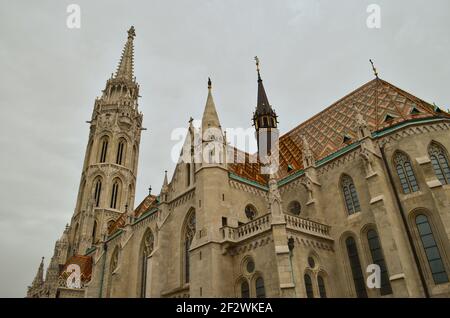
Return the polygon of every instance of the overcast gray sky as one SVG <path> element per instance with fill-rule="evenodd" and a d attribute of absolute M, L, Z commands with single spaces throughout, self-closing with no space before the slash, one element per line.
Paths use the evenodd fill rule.
<path fill-rule="evenodd" d="M 46 266 L 52 254 L 55 240 L 59 238 L 74 209 L 88 133 L 88 125 L 95 97 L 100 95 L 106 80 L 116 68 L 129 26 L 134 25 L 136 29 L 135 50 L 135 73 L 141 86 L 140 108 L 144 115 L 144 126 L 149 129 L 143 132 L 139 165 L 136 204 L 145 196 L 149 185 L 159 192 L 165 169 L 172 170 L 170 132 L 177 127 L 185 127 L 190 116 L 200 119 L 206 98 L 206 79 L 212 76 L 216 106 L 223 127 L 249 127 L 256 100 L 256 78 L 253 56 L 260 56 L 262 74 L 269 99 L 279 115 L 281 133 L 285 132 L 373 78 L 368 58 L 373 58 L 382 78 L 430 102 L 434 102 L 446 109 L 450 106 L 450 65 L 448 61 L 450 48 L 450 4 L 449 0 L 417 1 L 348 0 L 344 1 L 293 0 L 289 1 L 234 0 L 134 1 L 61 1 L 0 1 L 0 258 L 0 297 L 23 297 L 36 272 L 41 256 L 46 256 Z M 66 28 L 66 8 L 71 2 L 81 5 L 81 29 Z M 375 2 L 381 6 L 381 29 L 370 29 L 366 26 L 367 6 Z"/>

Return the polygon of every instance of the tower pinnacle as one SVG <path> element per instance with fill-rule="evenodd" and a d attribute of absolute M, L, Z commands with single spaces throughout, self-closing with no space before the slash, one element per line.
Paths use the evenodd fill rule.
<path fill-rule="evenodd" d="M 134 55 L 134 47 L 133 40 L 136 35 L 135 31 L 134 26 L 131 26 L 129 30 L 127 31 L 128 35 L 127 41 L 125 44 L 119 64 L 116 73 L 115 78 L 121 78 L 129 80 L 133 79 Z"/>

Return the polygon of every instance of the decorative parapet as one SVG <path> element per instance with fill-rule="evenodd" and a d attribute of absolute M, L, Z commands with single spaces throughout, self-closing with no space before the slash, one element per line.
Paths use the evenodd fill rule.
<path fill-rule="evenodd" d="M 250 222 L 238 227 L 225 226 L 221 228 L 223 242 L 237 243 L 256 236 L 271 229 L 271 221 L 272 217 L 271 214 L 266 214 Z M 284 217 L 286 221 L 286 227 L 291 230 L 317 237 L 332 240 L 330 233 L 330 226 L 309 220 L 296 216 L 285 214 Z"/>
<path fill-rule="evenodd" d="M 238 227 L 233 227 L 225 226 L 221 228 L 223 241 L 234 242 L 239 242 L 251 237 L 255 236 L 266 231 L 271 229 L 271 214 L 266 214 L 256 219 Z"/>
<path fill-rule="evenodd" d="M 309 220 L 297 216 L 285 214 L 286 225 L 288 229 L 289 229 L 314 236 L 332 240 L 330 233 L 330 226 Z"/>

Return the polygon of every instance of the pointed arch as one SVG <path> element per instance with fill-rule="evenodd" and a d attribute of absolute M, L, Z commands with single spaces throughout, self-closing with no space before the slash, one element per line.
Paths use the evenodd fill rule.
<path fill-rule="evenodd" d="M 93 185 L 93 189 L 94 205 L 95 207 L 99 207 L 101 202 L 102 184 L 103 179 L 102 178 L 101 176 L 97 176 L 94 180 Z"/>
<path fill-rule="evenodd" d="M 387 295 L 392 294 L 392 290 L 389 278 L 388 268 L 387 267 L 381 243 L 378 233 L 374 226 L 371 226 L 365 231 L 364 236 L 366 236 L 367 241 L 367 245 L 370 252 L 372 263 L 378 265 L 380 268 L 381 283 L 380 290 L 380 295 Z"/>
<path fill-rule="evenodd" d="M 126 161 L 127 143 L 126 139 L 122 137 L 118 140 L 116 156 L 116 164 L 121 165 L 123 165 Z"/>
<path fill-rule="evenodd" d="M 109 136 L 106 135 L 100 138 L 99 147 L 99 154 L 98 161 L 101 163 L 105 163 L 107 159 L 108 148 L 109 144 Z"/>
<path fill-rule="evenodd" d="M 111 191 L 110 208 L 115 209 L 120 209 L 121 205 L 121 204 L 122 182 L 121 182 L 120 178 L 117 178 L 113 179 Z"/>
<path fill-rule="evenodd" d="M 363 273 L 356 242 L 353 236 L 348 236 L 345 240 L 345 244 L 350 267 L 355 290 L 358 298 L 368 298 L 367 293 L 365 285 L 365 279 Z"/>
<path fill-rule="evenodd" d="M 148 297 L 147 292 L 148 286 L 147 286 L 149 278 L 148 275 L 149 271 L 151 272 L 151 262 L 150 258 L 155 246 L 155 238 L 152 231 L 149 227 L 145 232 L 143 236 L 141 241 L 139 253 L 138 272 L 138 285 L 139 289 L 138 289 L 140 297 L 143 298 Z"/>
<path fill-rule="evenodd" d="M 397 150 L 393 156 L 393 162 L 404 194 L 415 192 L 419 190 L 419 187 L 417 181 L 412 164 L 408 155 L 401 151 Z"/>
<path fill-rule="evenodd" d="M 434 218 L 432 213 L 426 209 L 418 208 L 410 214 L 410 223 L 414 229 L 415 236 L 417 237 L 417 249 L 423 260 L 423 263 L 428 264 L 428 273 L 435 285 L 444 284 L 449 282 L 448 270 L 449 266 L 445 252 L 445 246 L 442 241 L 438 231 L 437 222 L 440 222 Z"/>
<path fill-rule="evenodd" d="M 314 298 L 314 295 L 312 281 L 311 277 L 309 273 L 305 273 L 304 276 L 304 281 L 307 298 Z"/>
<path fill-rule="evenodd" d="M 428 147 L 428 153 L 436 176 L 442 184 L 450 184 L 450 169 L 448 161 L 448 157 L 446 149 L 441 145 L 433 140 Z"/>
<path fill-rule="evenodd" d="M 117 269 L 119 265 L 119 248 L 120 247 L 116 246 L 113 251 L 110 258 L 109 267 L 108 280 L 107 289 L 107 293 L 106 297 L 110 299 L 112 295 L 113 275 Z"/>
<path fill-rule="evenodd" d="M 195 209 L 191 208 L 187 214 L 184 224 L 183 231 L 182 241 L 183 253 L 183 283 L 189 283 L 190 279 L 190 269 L 189 250 L 195 234 L 196 232 L 196 218 Z"/>
<path fill-rule="evenodd" d="M 320 298 L 327 298 L 327 291 L 326 282 L 327 276 L 325 272 L 324 271 L 320 271 L 317 276 L 317 281 L 319 294 Z"/>
<path fill-rule="evenodd" d="M 347 213 L 350 215 L 361 211 L 360 203 L 356 189 L 356 188 L 352 179 L 349 175 L 345 174 L 342 174 L 340 184 L 342 193 L 344 198 L 344 201 Z"/>
<path fill-rule="evenodd" d="M 254 278 L 255 290 L 255 294 L 256 298 L 266 298 L 266 293 L 264 279 L 262 275 L 261 274 L 257 274 L 255 280 Z"/>

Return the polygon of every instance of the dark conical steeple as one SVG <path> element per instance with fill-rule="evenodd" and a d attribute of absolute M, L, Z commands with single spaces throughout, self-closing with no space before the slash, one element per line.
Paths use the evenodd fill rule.
<path fill-rule="evenodd" d="M 263 83 L 262 79 L 260 74 L 259 61 L 258 57 L 255 57 L 257 69 L 258 78 L 257 83 L 258 81 L 257 105 L 253 117 L 253 123 L 256 129 L 263 128 L 276 128 L 278 123 L 276 114 L 269 102 Z"/>

